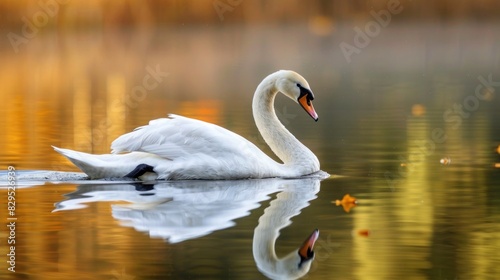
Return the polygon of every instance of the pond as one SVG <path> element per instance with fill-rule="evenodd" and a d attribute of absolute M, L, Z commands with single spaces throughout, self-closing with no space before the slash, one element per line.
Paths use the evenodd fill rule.
<path fill-rule="evenodd" d="M 196 28 L 159 29 L 151 32 L 112 32 L 105 34 L 84 31 L 74 34 L 41 34 L 16 56 L 8 55 L 9 47 L 4 47 L 0 80 L 1 111 L 0 152 L 1 218 L 7 226 L 15 221 L 15 228 L 2 229 L 0 245 L 4 261 L 1 279 L 254 279 L 303 277 L 309 279 L 496 279 L 500 273 L 500 181 L 499 76 L 500 40 L 497 24 L 472 24 L 424 25 L 399 24 L 390 26 L 348 62 L 338 47 L 341 42 L 353 40 L 352 26 L 339 26 L 334 36 L 322 37 L 301 26 Z M 276 111 L 283 124 L 319 157 L 322 170 L 332 175 L 327 178 L 311 177 L 289 180 L 277 179 L 222 181 L 136 182 L 128 180 L 86 180 L 70 162 L 52 150 L 51 145 L 98 154 L 108 153 L 110 144 L 116 137 L 170 112 L 215 123 L 248 138 L 268 154 L 272 154 L 255 127 L 251 113 L 252 92 L 263 77 L 278 69 L 294 69 L 307 79 L 315 95 L 314 105 L 320 117 L 316 124 L 299 106 L 280 95 L 275 104 Z M 309 266 L 288 265 L 288 253 L 294 254 L 318 228 L 320 234 L 314 246 L 315 257 Z M 8 168 L 15 169 L 15 213 L 9 215 Z M 8 271 L 11 247 L 12 233 L 15 241 L 15 273 Z M 156 71 L 155 87 L 144 87 L 144 77 Z M 357 203 L 342 200 L 348 193 Z"/>

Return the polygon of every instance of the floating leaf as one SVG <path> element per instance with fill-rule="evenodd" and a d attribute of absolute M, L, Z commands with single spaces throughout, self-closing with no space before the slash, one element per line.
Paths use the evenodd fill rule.
<path fill-rule="evenodd" d="M 348 194 L 347 194 L 341 199 L 343 200 L 334 200 L 336 201 L 331 203 L 335 203 L 336 207 L 337 206 L 343 205 L 342 206 L 345 212 L 349 213 L 351 208 L 355 207 L 357 204 L 358 203 L 355 197 L 353 197 Z"/>

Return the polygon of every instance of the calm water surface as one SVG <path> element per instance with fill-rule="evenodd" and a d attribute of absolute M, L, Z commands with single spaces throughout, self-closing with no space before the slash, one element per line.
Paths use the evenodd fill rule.
<path fill-rule="evenodd" d="M 253 124 L 250 105 L 252 91 L 265 75 L 279 68 L 295 69 L 307 78 L 316 96 L 315 105 L 321 120 L 316 124 L 293 102 L 280 97 L 275 107 L 282 122 L 320 158 L 322 169 L 334 175 L 328 179 L 168 182 L 134 184 L 130 182 L 109 182 L 33 183 L 16 191 L 16 273 L 9 272 L 3 260 L 1 279 L 262 279 L 269 275 L 262 267 L 264 260 L 254 253 L 253 246 L 277 238 L 275 246 L 262 251 L 262 255 L 284 256 L 298 248 L 314 229 L 319 229 L 320 236 L 315 246 L 316 257 L 305 277 L 309 279 L 498 279 L 500 271 L 500 181 L 498 148 L 500 144 L 498 83 L 474 93 L 482 78 L 500 82 L 498 68 L 500 39 L 493 31 L 497 25 L 473 26 L 392 27 L 388 29 L 349 64 L 336 48 L 342 40 L 352 40 L 351 28 L 340 29 L 333 38 L 318 38 L 299 28 L 208 30 L 165 31 L 155 34 L 109 35 L 83 34 L 68 36 L 43 35 L 16 58 L 4 54 L 0 90 L 4 104 L 0 109 L 4 129 L 0 131 L 2 180 L 9 165 L 16 168 L 20 177 L 30 175 L 25 170 L 78 171 L 69 162 L 51 150 L 50 145 L 96 153 L 108 152 L 111 141 L 119 135 L 170 112 L 214 122 L 246 137 L 269 153 Z M 158 67 L 169 74 L 142 99 L 130 104 L 125 101 L 147 73 L 147 68 Z M 346 194 L 356 197 L 358 204 L 348 210 L 334 203 Z M 8 253 L 8 232 L 2 228 L 0 246 L 3 257 Z M 300 275 L 289 269 L 281 271 L 286 279 Z M 2 188 L 0 201 L 7 201 L 7 190 Z M 4 206 L 0 218 L 5 222 L 8 214 Z M 272 38 L 292 38 L 285 43 Z M 397 35 L 402 41 L 391 41 Z"/>

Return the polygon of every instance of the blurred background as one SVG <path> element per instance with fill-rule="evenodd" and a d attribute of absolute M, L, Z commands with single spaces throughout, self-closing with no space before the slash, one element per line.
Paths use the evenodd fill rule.
<path fill-rule="evenodd" d="M 3 128 L 0 132 L 1 162 L 29 169 L 73 169 L 71 165 L 52 152 L 50 144 L 95 153 L 108 152 L 111 141 L 121 134 L 152 119 L 175 113 L 212 121 L 250 137 L 258 138 L 251 119 L 250 102 L 254 89 L 263 77 L 279 69 L 293 69 L 307 78 L 318 98 L 319 128 L 303 134 L 310 135 L 335 128 L 356 126 L 352 118 L 342 110 L 395 109 L 390 111 L 377 110 L 376 114 L 387 114 L 403 123 L 414 105 L 435 106 L 442 112 L 474 88 L 479 75 L 497 75 L 500 58 L 499 3 L 493 0 L 465 1 L 318 1 L 238 1 L 234 0 L 198 1 L 87 1 L 83 2 L 47 0 L 43 1 L 3 1 L 0 5 L 0 51 L 0 94 L 4 104 L 0 109 Z M 278 104 L 277 111 L 282 116 L 294 117 L 294 122 L 306 121 L 299 107 L 285 102 Z M 144 89 L 143 81 L 151 71 L 159 73 Z M 239 128 L 238 122 L 246 124 Z"/>
<path fill-rule="evenodd" d="M 0 165 L 31 170 L 78 171 L 71 163 L 51 149 L 51 145 L 92 153 L 108 153 L 111 142 L 118 136 L 155 119 L 174 113 L 215 123 L 242 135 L 270 153 L 255 127 L 251 112 L 252 95 L 257 85 L 265 76 L 279 69 L 295 70 L 307 79 L 315 95 L 314 105 L 320 120 L 315 124 L 299 106 L 283 97 L 277 99 L 275 109 L 283 124 L 319 157 L 323 170 L 348 179 L 324 181 L 318 198 L 294 226 L 303 225 L 308 231 L 320 223 L 322 235 L 336 241 L 318 263 L 313 278 L 366 279 L 493 279 L 499 274 L 500 206 L 499 178 L 500 154 L 500 2 L 495 0 L 451 1 L 374 0 L 330 1 L 201 0 L 197 1 L 117 1 L 20 0 L 0 2 Z M 34 235 L 33 258 L 38 265 L 30 268 L 32 273 L 52 273 L 65 279 L 79 270 L 94 271 L 102 276 L 123 263 L 135 268 L 134 275 L 140 275 L 148 261 L 134 257 L 137 251 L 144 250 L 156 257 L 156 249 L 173 250 L 174 259 L 181 254 L 182 265 L 173 268 L 154 266 L 160 273 L 194 277 L 186 267 L 194 255 L 203 260 L 212 258 L 211 238 L 172 246 L 116 226 L 110 216 L 100 226 L 113 228 L 107 233 L 86 224 L 109 215 L 109 204 L 91 206 L 86 220 L 75 214 L 54 222 L 53 203 L 61 199 L 61 189 L 48 193 L 44 188 L 29 188 L 24 204 L 40 206 L 25 211 L 27 216 L 34 215 L 34 228 L 26 227 L 26 241 Z M 330 201 L 342 196 L 346 191 L 364 200 L 364 206 L 349 216 L 332 211 Z M 103 265 L 82 245 L 72 248 L 49 231 L 62 232 L 70 244 L 77 244 L 81 238 L 110 254 Z M 226 231 L 222 237 L 241 236 L 249 244 L 260 210 L 242 223 L 249 228 Z M 219 255 L 226 262 L 245 257 L 250 280 L 258 273 L 246 246 L 242 256 Z M 376 242 L 352 238 L 351 227 L 374 229 Z M 241 275 L 237 265 L 216 269 L 217 277 Z M 291 248 L 302 235 L 293 236 L 290 229 L 282 238 Z M 437 142 L 432 134 L 437 128 L 447 140 Z M 78 230 L 67 233 L 72 228 L 88 230 L 80 236 Z M 75 187 L 71 185 L 63 188 L 70 193 Z M 114 240 L 119 240 L 119 244 L 105 247 Z M 47 250 L 54 254 L 45 260 Z M 241 245 L 235 237 L 233 246 Z"/>

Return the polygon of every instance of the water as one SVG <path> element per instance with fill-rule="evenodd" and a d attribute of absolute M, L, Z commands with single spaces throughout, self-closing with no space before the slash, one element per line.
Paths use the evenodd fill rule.
<path fill-rule="evenodd" d="M 316 227 L 321 232 L 315 247 L 316 257 L 306 277 L 310 279 L 496 279 L 500 273 L 500 184 L 498 147 L 500 143 L 498 83 L 475 93 L 482 80 L 500 81 L 498 69 L 500 39 L 495 24 L 442 24 L 417 26 L 401 24 L 388 27 L 348 63 L 338 48 L 339 42 L 352 40 L 352 26 L 339 26 L 332 36 L 321 37 L 300 26 L 264 28 L 254 27 L 225 27 L 221 29 L 186 27 L 137 33 L 112 33 L 42 34 L 13 57 L 8 46 L 3 46 L 0 89 L 2 122 L 0 160 L 3 183 L 8 165 L 17 168 L 19 178 L 30 176 L 38 179 L 20 182 L 16 194 L 16 273 L 1 269 L 1 279 L 262 279 L 267 275 L 253 251 L 255 232 L 265 229 L 267 238 L 281 228 L 275 249 L 279 258 L 297 249 Z M 96 153 L 107 153 L 111 140 L 152 119 L 174 113 L 210 121 L 243 135 L 270 153 L 254 127 L 250 106 L 253 89 L 264 76 L 279 68 L 294 69 L 307 78 L 316 96 L 315 106 L 320 118 L 316 124 L 293 102 L 279 97 L 275 108 L 282 122 L 319 157 L 322 169 L 334 175 L 327 179 L 230 181 L 226 182 L 162 182 L 143 185 L 116 181 L 83 181 L 77 176 L 63 183 L 52 172 L 31 173 L 23 170 L 79 171 L 51 149 L 50 145 Z M 145 76 L 158 67 L 162 73 L 156 86 L 132 100 L 134 88 L 142 85 Z M 359 201 L 348 213 L 334 202 L 348 193 Z M 8 231 L 2 230 L 1 252 L 7 254 Z M 8 211 L 0 210 L 0 218 L 6 222 Z M 7 191 L 1 191 L 1 201 L 7 201 Z"/>

